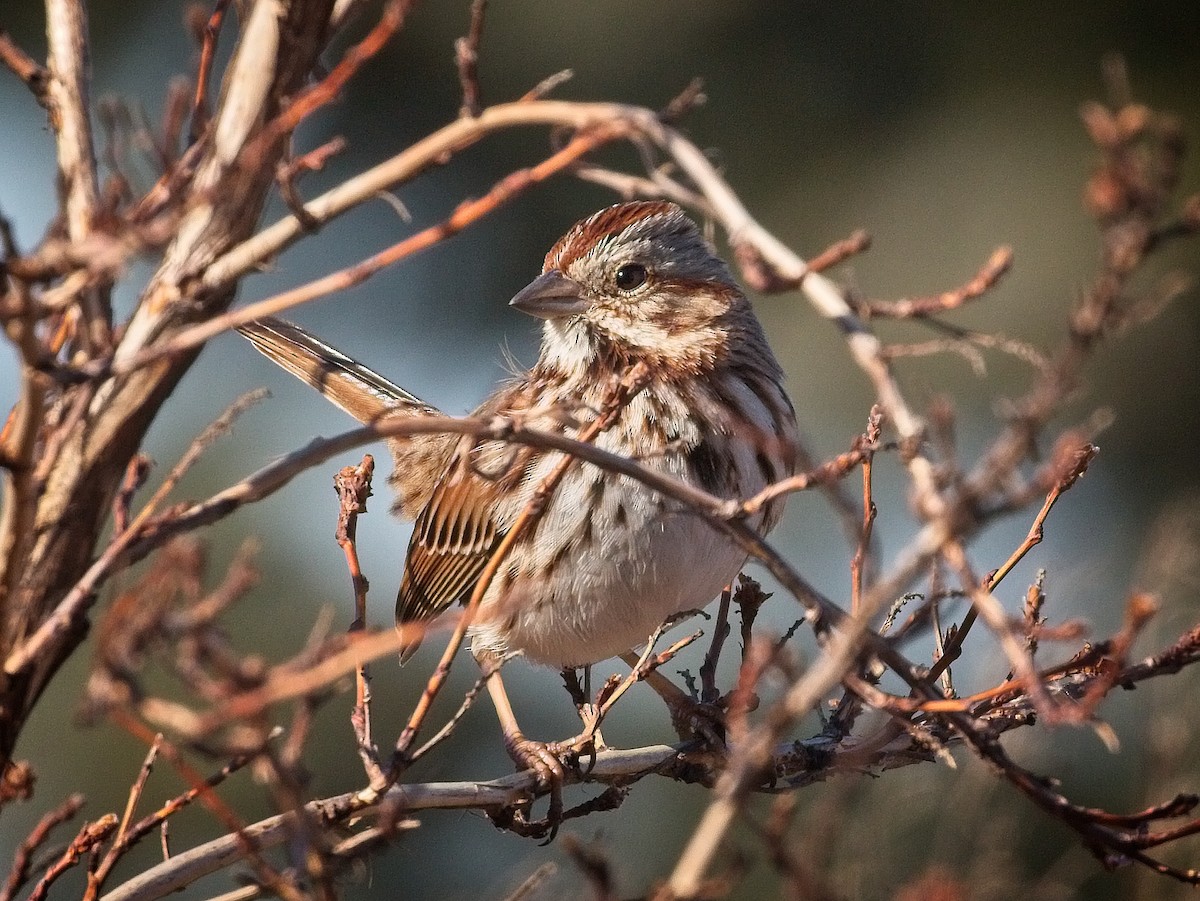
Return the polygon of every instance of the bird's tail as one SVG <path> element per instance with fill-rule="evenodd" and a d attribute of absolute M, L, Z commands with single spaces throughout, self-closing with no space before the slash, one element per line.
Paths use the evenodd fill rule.
<path fill-rule="evenodd" d="M 312 387 L 329 400 L 361 422 L 369 424 L 384 419 L 439 415 L 440 411 L 297 326 L 275 318 L 264 318 L 240 327 L 239 331 L 262 353 L 276 364 Z M 408 519 L 414 519 L 428 501 L 440 475 L 444 471 L 457 438 L 453 433 L 390 437 L 387 442 L 393 457 L 394 469 L 389 481 L 399 496 L 393 510 Z"/>
<path fill-rule="evenodd" d="M 369 423 L 398 414 L 426 415 L 438 413 L 436 409 L 298 326 L 269 316 L 242 326 L 238 330 L 259 351 L 282 368 L 314 388 L 323 396 L 361 422 Z"/>

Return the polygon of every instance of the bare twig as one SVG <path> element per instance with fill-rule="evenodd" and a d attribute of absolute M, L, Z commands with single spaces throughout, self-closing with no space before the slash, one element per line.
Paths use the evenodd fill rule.
<path fill-rule="evenodd" d="M 0 28 L 0 61 L 27 85 L 39 103 L 44 105 L 48 102 L 46 96 L 47 86 L 51 76 L 49 71 L 21 49 L 4 29 Z"/>
<path fill-rule="evenodd" d="M 487 6 L 487 0 L 473 0 L 468 34 L 455 40 L 455 55 L 461 89 L 463 94 L 463 101 L 459 116 L 470 117 L 478 116 L 481 110 L 481 93 L 478 74 L 478 58 L 483 33 L 484 17 Z"/>
<path fill-rule="evenodd" d="M 217 43 L 223 22 L 230 0 L 215 0 L 212 12 L 203 26 L 200 38 L 201 50 L 191 108 L 190 138 L 193 142 L 198 140 L 208 123 L 210 115 L 207 98 L 209 82 Z"/>
<path fill-rule="evenodd" d="M 340 503 L 336 538 L 345 555 L 354 595 L 354 619 L 348 631 L 352 633 L 365 631 L 367 627 L 366 600 L 369 584 L 361 571 L 356 544 L 357 519 L 360 514 L 366 512 L 366 503 L 371 494 L 371 482 L 374 470 L 374 458 L 366 454 L 359 465 L 343 467 L 333 479 Z M 372 738 L 370 680 L 369 672 L 365 662 L 360 662 L 355 669 L 355 702 L 351 717 L 357 744 L 369 781 L 375 783 L 383 777 Z"/>
<path fill-rule="evenodd" d="M 76 816 L 84 803 L 84 796 L 75 793 L 56 807 L 44 814 L 32 831 L 22 841 L 15 852 L 11 869 L 0 892 L 0 901 L 13 901 L 17 891 L 30 879 L 30 868 L 34 855 L 45 843 L 53 829 Z"/>
<path fill-rule="evenodd" d="M 956 309 L 968 301 L 976 299 L 992 289 L 1011 267 L 1013 260 L 1013 250 L 1006 246 L 997 249 L 971 280 L 958 288 L 935 295 L 888 302 L 882 301 L 855 301 L 854 305 L 858 313 L 865 318 L 921 318 Z"/>

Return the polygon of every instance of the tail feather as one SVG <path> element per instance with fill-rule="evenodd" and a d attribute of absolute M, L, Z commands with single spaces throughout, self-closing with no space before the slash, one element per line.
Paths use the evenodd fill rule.
<path fill-rule="evenodd" d="M 414 415 L 425 415 L 437 413 L 435 408 L 295 325 L 269 316 L 240 327 L 238 331 L 250 341 L 256 349 L 285 370 L 302 380 L 349 414 L 364 423 L 375 422 L 381 418 L 407 412 Z"/>
<path fill-rule="evenodd" d="M 275 318 L 264 318 L 240 327 L 239 331 L 266 357 L 319 392 L 323 396 L 361 422 L 370 424 L 386 418 L 438 415 L 440 411 L 297 326 Z M 458 439 L 453 433 L 390 438 L 387 443 L 393 457 L 394 469 L 389 481 L 399 496 L 393 510 L 408 519 L 414 519 L 428 502 Z"/>

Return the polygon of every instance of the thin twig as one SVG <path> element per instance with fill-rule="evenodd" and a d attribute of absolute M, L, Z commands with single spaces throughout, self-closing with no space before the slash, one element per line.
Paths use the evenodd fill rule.
<path fill-rule="evenodd" d="M 350 633 L 363 632 L 367 627 L 367 603 L 368 581 L 362 573 L 356 546 L 356 532 L 358 515 L 366 512 L 366 503 L 371 494 L 371 482 L 374 470 L 374 459 L 368 453 L 357 466 L 347 466 L 340 470 L 334 478 L 334 484 L 340 500 L 336 539 L 345 556 L 354 595 L 354 619 L 349 628 Z M 360 662 L 355 669 L 355 702 L 351 715 L 357 746 L 369 781 L 374 783 L 383 777 L 373 742 L 371 723 L 371 702 L 369 670 L 365 662 Z"/>
<path fill-rule="evenodd" d="M 968 282 L 958 288 L 935 295 L 894 301 L 856 301 L 854 305 L 859 314 L 867 318 L 919 318 L 934 315 L 958 308 L 967 302 L 978 298 L 992 289 L 1012 266 L 1013 258 L 1012 248 L 1005 246 L 995 250 L 983 266 Z"/>
<path fill-rule="evenodd" d="M 15 852 L 11 869 L 0 892 L 0 901 L 13 901 L 17 892 L 29 879 L 31 866 L 35 852 L 44 845 L 51 831 L 59 825 L 73 818 L 83 806 L 85 800 L 82 794 L 73 794 L 56 807 L 44 814 L 30 833 L 23 839 Z"/>
<path fill-rule="evenodd" d="M 6 30 L 0 27 L 0 61 L 12 71 L 30 90 L 39 104 L 46 105 L 48 101 L 46 97 L 47 85 L 51 76 L 49 70 L 42 66 L 14 42 Z"/>
<path fill-rule="evenodd" d="M 208 124 L 209 118 L 208 97 L 208 87 L 217 43 L 223 22 L 230 0 L 215 0 L 212 12 L 205 23 L 201 37 L 201 50 L 191 108 L 190 138 L 192 142 L 196 142 Z"/>
<path fill-rule="evenodd" d="M 459 116 L 468 117 L 478 116 L 481 110 L 481 92 L 478 73 L 478 61 L 487 4 L 487 0 L 472 0 L 469 33 L 455 41 L 455 57 L 463 99 Z"/>

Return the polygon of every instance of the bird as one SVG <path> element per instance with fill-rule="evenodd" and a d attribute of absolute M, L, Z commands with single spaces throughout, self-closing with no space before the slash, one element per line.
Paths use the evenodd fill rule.
<path fill-rule="evenodd" d="M 593 443 L 722 498 L 746 498 L 794 473 L 798 451 L 797 422 L 781 368 L 745 293 L 699 227 L 678 205 L 661 199 L 616 203 L 576 223 L 549 249 L 540 274 L 510 300 L 511 307 L 543 322 L 539 357 L 532 367 L 501 385 L 473 412 L 476 417 L 516 416 L 525 427 L 577 437 L 623 375 L 641 366 L 642 385 Z M 736 577 L 747 554 L 687 507 L 633 479 L 575 459 L 547 501 L 540 517 L 518 536 L 487 589 L 470 628 L 472 653 L 484 668 L 510 755 L 548 782 L 561 776 L 554 752 L 522 735 L 499 679 L 498 665 L 516 656 L 559 668 L 586 666 L 630 651 L 671 615 L 705 605 Z M 397 513 L 415 521 L 396 602 L 397 625 L 426 623 L 469 597 L 490 557 L 561 455 L 555 451 L 486 438 L 423 434 L 389 439 Z M 258 350 L 362 422 L 437 415 L 440 411 L 292 323 L 262 318 L 239 329 Z M 763 535 L 782 517 L 784 497 L 776 497 L 746 521 Z"/>

